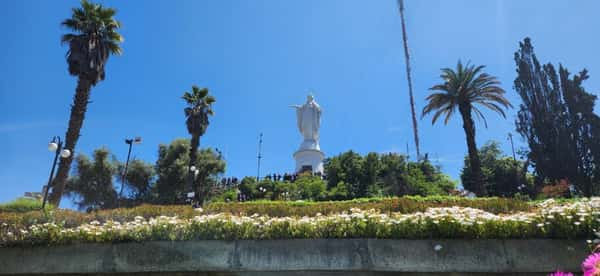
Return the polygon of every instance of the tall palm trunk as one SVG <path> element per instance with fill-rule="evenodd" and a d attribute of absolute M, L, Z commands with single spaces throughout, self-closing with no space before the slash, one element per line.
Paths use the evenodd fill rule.
<path fill-rule="evenodd" d="M 403 36 L 403 43 L 405 58 L 406 70 L 409 93 L 410 102 L 412 118 L 413 130 L 415 145 L 416 146 L 417 160 L 418 161 L 420 157 L 420 147 L 418 133 L 417 117 L 415 109 L 415 104 L 413 95 L 413 91 L 411 73 L 410 60 L 407 41 L 407 36 L 405 23 L 404 10 L 404 5 L 403 0 L 398 0 L 401 19 L 401 23 Z"/>
<path fill-rule="evenodd" d="M 465 133 L 467 142 L 469 158 L 472 174 L 473 172 L 473 191 L 476 195 L 481 196 L 485 196 L 487 193 L 483 183 L 483 180 L 481 168 L 481 163 L 479 157 L 475 139 L 475 130 L 474 123 L 471 112 L 471 106 L 468 104 L 460 104 L 459 108 L 463 121 L 463 126 Z"/>
<path fill-rule="evenodd" d="M 49 198 L 50 203 L 57 207 L 59 206 L 63 194 L 73 158 L 74 156 L 74 150 L 80 135 L 80 131 L 84 120 L 91 89 L 92 82 L 86 78 L 80 77 L 78 83 L 73 101 L 69 122 L 69 126 L 65 138 L 65 143 L 64 148 L 71 151 L 71 155 L 66 158 L 61 158 L 56 178 L 52 183 L 52 192 Z"/>
<path fill-rule="evenodd" d="M 187 186 L 191 187 L 195 194 L 194 195 L 195 199 L 198 200 L 200 195 L 199 194 L 200 190 L 198 188 L 197 180 L 195 180 L 195 176 L 194 172 L 191 171 L 191 167 L 196 165 L 197 155 L 197 149 L 199 145 L 200 140 L 200 136 L 196 134 L 193 134 L 192 137 L 190 144 L 190 148 L 189 157 L 190 157 L 188 171 L 188 177 L 189 185 Z"/>

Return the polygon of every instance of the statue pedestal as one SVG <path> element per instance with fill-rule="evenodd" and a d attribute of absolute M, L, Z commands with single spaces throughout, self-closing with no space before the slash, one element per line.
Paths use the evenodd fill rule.
<path fill-rule="evenodd" d="M 293 156 L 296 161 L 296 172 L 299 173 L 306 171 L 311 171 L 314 173 L 319 173 L 323 174 L 324 170 L 323 165 L 324 153 L 318 149 L 301 149 L 296 151 Z"/>

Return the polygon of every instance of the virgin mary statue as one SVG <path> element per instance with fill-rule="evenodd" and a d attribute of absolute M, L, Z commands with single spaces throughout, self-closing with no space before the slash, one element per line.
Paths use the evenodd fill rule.
<path fill-rule="evenodd" d="M 306 142 L 310 142 L 312 144 L 318 145 L 321 114 L 322 110 L 318 103 L 314 99 L 313 95 L 308 95 L 306 103 L 302 105 L 293 105 L 292 107 L 296 108 L 297 121 L 297 125 L 300 132 Z"/>

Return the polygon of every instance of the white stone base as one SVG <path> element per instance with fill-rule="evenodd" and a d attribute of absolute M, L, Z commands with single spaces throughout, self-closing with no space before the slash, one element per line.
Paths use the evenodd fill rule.
<path fill-rule="evenodd" d="M 313 149 L 303 149 L 295 152 L 294 154 L 294 158 L 296 161 L 296 172 L 302 172 L 304 166 L 310 166 L 313 173 L 323 173 L 324 171 L 323 164 L 324 154 L 322 151 Z"/>

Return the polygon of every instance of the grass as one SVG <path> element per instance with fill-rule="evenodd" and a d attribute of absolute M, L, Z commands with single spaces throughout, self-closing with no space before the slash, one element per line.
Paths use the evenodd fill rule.
<path fill-rule="evenodd" d="M 238 203 L 213 203 L 206 205 L 205 212 L 212 213 L 229 213 L 238 215 L 243 214 L 258 214 L 278 217 L 289 216 L 313 216 L 318 213 L 325 214 L 340 213 L 351 208 L 357 208 L 365 210 L 374 209 L 385 213 L 394 212 L 407 213 L 422 212 L 431 207 L 448 207 L 455 206 L 477 208 L 494 214 L 509 213 L 532 210 L 534 205 L 524 201 L 506 198 L 469 198 L 445 196 L 431 196 L 427 197 L 413 196 L 406 196 L 404 197 L 376 198 L 364 198 L 345 201 L 329 201 L 325 202 L 299 201 L 292 202 L 288 201 L 253 201 Z"/>
<path fill-rule="evenodd" d="M 41 201 L 32 199 L 23 198 L 19 198 L 11 202 L 0 204 L 0 213 L 5 212 L 26 212 L 38 210 L 41 210 L 41 205 L 42 205 Z M 48 203 L 46 208 L 53 209 Z"/>

